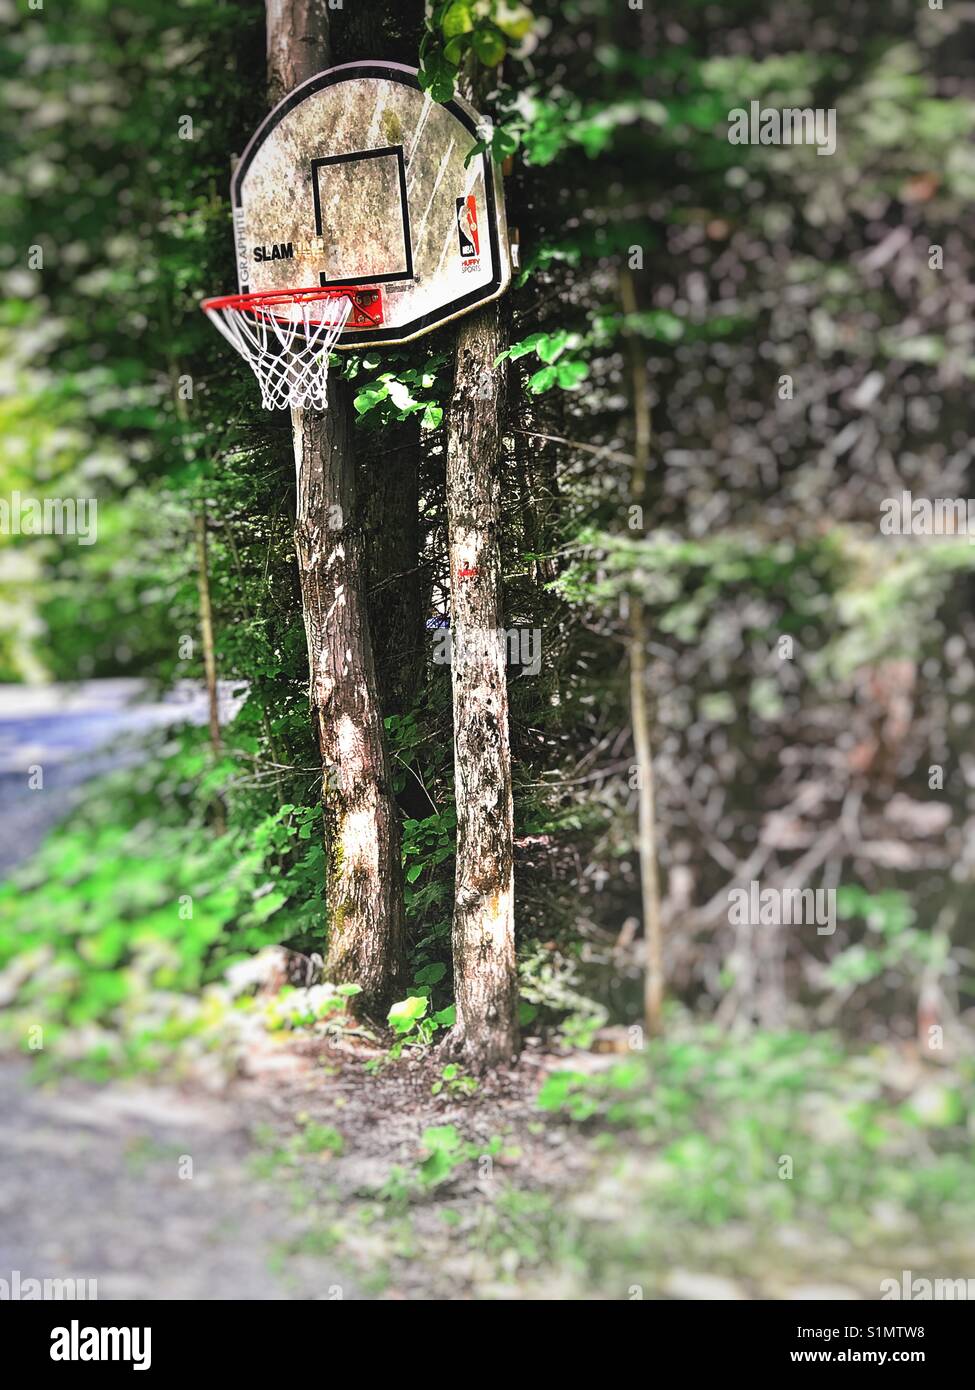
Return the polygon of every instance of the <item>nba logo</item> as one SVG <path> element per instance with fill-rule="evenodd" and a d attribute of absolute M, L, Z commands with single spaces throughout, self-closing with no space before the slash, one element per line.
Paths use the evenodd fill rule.
<path fill-rule="evenodd" d="M 461 257 L 464 261 L 479 257 L 479 243 L 476 196 L 470 195 L 456 199 L 457 223 Z"/>

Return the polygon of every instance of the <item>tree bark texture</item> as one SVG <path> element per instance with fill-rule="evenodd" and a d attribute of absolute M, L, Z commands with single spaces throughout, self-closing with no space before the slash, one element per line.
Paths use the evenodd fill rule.
<path fill-rule="evenodd" d="M 644 1011 L 646 1032 L 652 1037 L 662 1033 L 664 985 L 663 946 L 656 841 L 654 772 L 647 695 L 647 652 L 649 637 L 643 600 L 635 595 L 630 607 L 630 700 L 634 750 L 638 771 L 638 837 L 645 960 L 644 983 Z M 626 331 L 626 342 L 634 421 L 635 446 L 631 483 L 631 502 L 642 507 L 646 505 L 652 429 L 646 356 L 634 332 Z M 638 307 L 632 276 L 627 268 L 620 275 L 621 302 L 626 315 L 635 315 Z"/>
<path fill-rule="evenodd" d="M 357 527 L 352 393 L 343 379 L 330 380 L 325 411 L 291 411 L 296 471 L 296 548 L 309 662 L 309 695 L 322 761 L 328 931 L 326 974 L 334 981 L 360 984 L 357 1010 L 380 1016 L 401 985 L 404 972 L 404 921 L 399 828 L 384 737 L 367 613 L 362 536 Z M 266 0 L 268 99 L 272 105 L 307 78 L 330 65 L 332 52 L 327 0 Z"/>
<path fill-rule="evenodd" d="M 208 702 L 208 717 L 211 745 L 215 756 L 219 756 L 221 751 L 221 735 L 219 717 L 219 702 L 213 621 L 209 577 L 207 522 L 205 503 L 201 503 L 195 519 L 195 527 L 197 558 L 197 577 L 200 614 L 200 624 Z"/>
<path fill-rule="evenodd" d="M 662 949 L 662 932 L 656 852 L 655 809 L 655 792 L 646 686 L 647 680 L 646 654 L 648 639 L 644 607 L 640 599 L 633 601 L 630 617 L 630 695 L 634 750 L 638 771 L 638 835 L 645 959 L 644 984 L 644 1023 L 648 1036 L 658 1036 L 662 1031 L 664 980 Z"/>
<path fill-rule="evenodd" d="M 457 1022 L 449 1044 L 475 1070 L 510 1062 L 519 1045 L 513 899 L 513 818 L 499 540 L 501 423 L 503 412 L 503 375 L 493 364 L 503 345 L 498 306 L 492 303 L 464 318 L 458 328 L 455 384 L 449 413 L 446 472 L 451 605 L 452 669 L 457 847 L 452 945 Z"/>
<path fill-rule="evenodd" d="M 322 762 L 329 927 L 325 972 L 332 981 L 359 983 L 363 992 L 357 1001 L 366 1013 L 380 1014 L 401 984 L 404 971 L 404 919 L 398 818 L 393 796 L 366 609 L 362 534 L 355 525 L 355 473 L 353 465 L 351 392 L 347 383 L 338 379 L 329 383 L 329 406 L 325 412 L 293 411 L 297 498 L 295 538 L 309 659 L 311 706 L 316 723 Z"/>
<path fill-rule="evenodd" d="M 331 65 L 332 51 L 327 0 L 265 0 L 267 41 L 267 85 L 269 106 L 273 107 L 293 88 Z"/>

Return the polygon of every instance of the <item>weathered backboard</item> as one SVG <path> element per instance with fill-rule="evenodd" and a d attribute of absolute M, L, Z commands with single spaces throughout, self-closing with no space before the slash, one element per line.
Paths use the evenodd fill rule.
<path fill-rule="evenodd" d="M 341 348 L 407 342 L 505 292 L 511 273 L 501 182 L 488 153 L 466 159 L 484 127 L 475 110 L 458 98 L 441 106 L 420 89 L 415 68 L 384 62 L 346 64 L 317 74 L 289 94 L 266 118 L 245 149 L 233 174 L 232 189 L 239 285 L 242 293 L 336 285 L 361 287 L 368 313 L 353 313 L 335 346 Z"/>

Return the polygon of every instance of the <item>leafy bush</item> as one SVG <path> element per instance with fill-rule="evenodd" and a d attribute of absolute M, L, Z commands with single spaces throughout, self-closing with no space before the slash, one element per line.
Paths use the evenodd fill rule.
<path fill-rule="evenodd" d="M 23 1041 L 27 1027 L 43 1026 L 48 1049 L 63 1029 L 121 1029 L 132 1037 L 158 1014 L 161 1001 L 196 994 L 234 962 L 270 944 L 288 942 L 299 947 L 321 940 L 323 929 L 323 859 L 319 807 L 290 804 L 266 812 L 256 800 L 228 791 L 237 769 L 229 758 L 211 770 L 197 730 L 187 731 L 134 774 L 115 773 L 95 785 L 74 814 L 52 833 L 37 856 L 0 889 L 0 987 L 16 1005 L 3 1020 L 7 1035 Z M 208 821 L 213 798 L 220 791 L 231 809 L 228 827 L 218 834 Z M 280 1023 L 292 1022 L 282 1001 Z"/>
<path fill-rule="evenodd" d="M 644 1160 L 632 1166 L 635 1199 L 654 1212 L 714 1224 L 747 1217 L 757 1222 L 816 1218 L 842 1230 L 864 1225 L 882 1202 L 929 1219 L 944 1219 L 973 1202 L 967 1174 L 973 1153 L 967 1118 L 975 1112 L 975 1068 L 968 1062 L 953 1072 L 931 1068 L 898 1097 L 895 1053 L 848 1053 L 833 1035 L 758 1033 L 733 1039 L 704 1027 L 690 1040 L 661 1041 L 593 1076 L 569 1069 L 550 1074 L 539 1092 L 538 1107 L 605 1135 L 627 1138 Z"/>

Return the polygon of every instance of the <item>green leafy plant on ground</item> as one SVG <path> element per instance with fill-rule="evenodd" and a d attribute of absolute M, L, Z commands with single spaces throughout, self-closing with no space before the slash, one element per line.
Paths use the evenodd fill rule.
<path fill-rule="evenodd" d="M 550 1074 L 537 1099 L 541 1110 L 568 1118 L 612 1148 L 623 1142 L 647 1159 L 639 1168 L 633 1197 L 657 1213 L 713 1224 L 744 1218 L 783 1221 L 811 1217 L 841 1229 L 863 1226 L 881 1203 L 925 1219 L 941 1218 L 973 1201 L 968 1175 L 973 1155 L 967 1117 L 975 1112 L 975 1070 L 969 1062 L 952 1069 L 931 1066 L 901 1100 L 892 1098 L 893 1054 L 847 1053 L 836 1038 L 802 1033 L 756 1034 L 732 1039 L 712 1028 L 703 1028 L 692 1039 L 657 1042 L 595 1076 L 568 1069 Z"/>
<path fill-rule="evenodd" d="M 451 1005 L 433 1014 L 428 1013 L 430 1002 L 428 995 L 414 994 L 392 1005 L 388 1013 L 388 1021 L 396 1038 L 389 1050 L 388 1057 L 392 1060 L 398 1059 L 406 1048 L 428 1047 L 438 1030 L 452 1027 L 456 1019 L 455 1005 Z"/>
<path fill-rule="evenodd" d="M 249 1009 L 254 1001 L 205 995 L 231 965 L 282 941 L 302 948 L 320 944 L 323 932 L 321 808 L 291 803 L 268 808 L 267 798 L 234 790 L 240 767 L 229 754 L 214 768 L 199 729 L 176 733 L 155 755 L 151 750 L 137 777 L 123 770 L 92 784 L 71 817 L 54 830 L 36 856 L 0 888 L 0 991 L 9 996 L 2 1026 L 4 1036 L 15 1045 L 37 1049 L 47 1063 L 88 1060 L 93 1066 L 155 1069 L 186 1042 L 215 1028 L 230 1009 Z M 356 986 L 342 990 L 297 991 L 269 1004 L 268 1027 L 297 1027 L 338 1010 Z M 214 797 L 223 797 L 226 829 L 215 830 L 209 820 Z M 40 1048 L 32 1040 L 41 1029 Z"/>
<path fill-rule="evenodd" d="M 453 1096 L 470 1096 L 476 1093 L 478 1086 L 477 1080 L 473 1077 L 462 1072 L 458 1064 L 450 1063 L 443 1068 L 440 1079 L 433 1083 L 431 1087 L 431 1094 L 435 1096 L 445 1092 Z"/>
<path fill-rule="evenodd" d="M 293 1175 L 304 1164 L 313 1159 L 323 1162 L 344 1152 L 346 1145 L 342 1134 L 333 1127 L 313 1121 L 307 1113 L 300 1112 L 295 1117 L 297 1131 L 282 1144 L 272 1128 L 266 1125 L 257 1125 L 252 1136 L 259 1148 L 251 1159 L 251 1168 L 255 1177 L 263 1179 L 273 1178 L 280 1175 Z"/>
<path fill-rule="evenodd" d="M 477 1160 L 491 1159 L 502 1151 L 504 1141 L 496 1134 L 486 1144 L 465 1140 L 454 1125 L 430 1126 L 423 1131 L 420 1142 L 423 1156 L 411 1171 L 396 1165 L 378 1195 L 395 1206 L 401 1206 L 413 1197 L 436 1188 L 447 1181 L 466 1165 Z"/>
<path fill-rule="evenodd" d="M 489 1142 L 470 1137 L 455 1123 L 417 1125 L 414 1160 L 402 1163 L 400 1135 L 385 1155 L 392 1161 L 378 1187 L 357 1180 L 356 1126 L 350 1121 L 344 1153 L 328 1176 L 347 1197 L 322 1189 L 318 1165 L 309 1165 L 310 1197 L 336 1257 L 357 1263 L 368 1230 L 368 1269 L 382 1256 L 383 1284 L 425 1290 L 430 1296 L 627 1298 L 635 1285 L 649 1296 L 688 1297 L 678 1277 L 720 1279 L 744 1296 L 787 1297 L 798 1287 L 828 1281 L 863 1297 L 879 1297 L 879 1280 L 909 1258 L 918 1271 L 938 1257 L 962 1260 L 973 1213 L 971 1116 L 975 1111 L 972 1065 L 906 1064 L 896 1048 L 850 1051 L 833 1035 L 757 1032 L 736 1037 L 677 1020 L 673 1037 L 598 1068 L 591 1057 L 549 1073 L 536 1094 L 509 1105 Z M 286 1141 L 268 1171 L 290 1182 L 299 1177 L 302 1159 Z"/>

